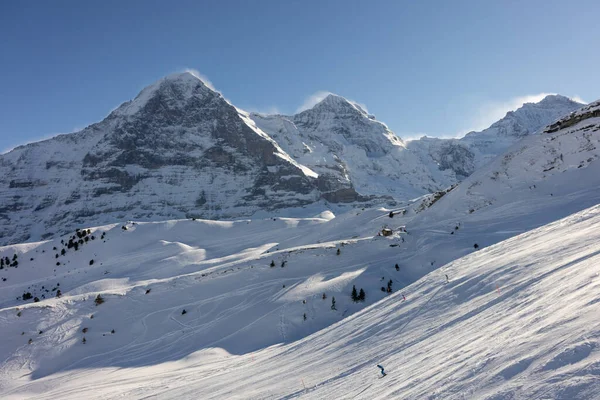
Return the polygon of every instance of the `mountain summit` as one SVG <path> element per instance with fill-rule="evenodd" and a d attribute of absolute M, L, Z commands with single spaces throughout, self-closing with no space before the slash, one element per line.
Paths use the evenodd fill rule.
<path fill-rule="evenodd" d="M 143 110 L 147 107 L 152 107 L 153 102 L 159 102 L 161 98 L 168 101 L 169 108 L 182 108 L 182 103 L 192 98 L 200 100 L 208 96 L 216 94 L 222 98 L 220 94 L 208 87 L 201 79 L 189 72 L 171 74 L 161 79 L 153 84 L 146 87 L 132 100 L 124 103 L 115 110 L 112 114 L 123 116 L 133 115 Z"/>
<path fill-rule="evenodd" d="M 461 139 L 449 139 L 423 138 L 409 143 L 409 148 L 419 154 L 423 162 L 432 166 L 438 166 L 440 170 L 446 172 L 447 182 L 462 180 L 503 153 L 513 144 L 527 136 L 537 133 L 547 125 L 583 106 L 582 104 L 560 95 L 549 95 L 537 103 L 526 103 L 514 111 L 510 111 L 501 119 L 482 131 L 469 133 Z"/>
<path fill-rule="evenodd" d="M 4 222 L 0 227 L 1 242 L 6 243 L 49 237 L 83 224 L 107 223 L 125 219 L 148 220 L 191 217 L 228 218 L 251 214 L 257 211 L 300 206 L 317 201 L 320 197 L 316 182 L 317 174 L 294 161 L 269 137 L 254 126 L 245 113 L 232 106 L 219 94 L 189 72 L 169 76 L 143 89 L 135 99 L 121 105 L 104 120 L 79 132 L 20 147 L 0 157 L 0 183 L 5 189 L 0 194 L 0 217 Z"/>
<path fill-rule="evenodd" d="M 323 209 L 328 203 L 387 202 L 391 205 L 440 190 L 463 179 L 517 140 L 581 106 L 561 96 L 551 96 L 536 104 L 527 104 L 484 131 L 470 134 L 461 140 L 430 139 L 406 143 L 359 105 L 338 95 L 330 94 L 312 108 L 290 116 L 250 114 L 233 106 L 220 94 L 192 73 L 185 72 L 167 76 L 143 89 L 135 98 L 122 104 L 103 120 L 78 132 L 19 147 L 0 157 L 0 245 L 47 238 L 83 225 L 98 225 L 128 219 L 147 221 L 191 217 L 218 219 L 248 216 L 258 212 L 300 207 L 316 203 Z"/>

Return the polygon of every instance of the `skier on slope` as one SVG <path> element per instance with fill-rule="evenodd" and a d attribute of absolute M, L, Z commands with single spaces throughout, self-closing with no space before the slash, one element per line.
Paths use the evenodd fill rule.
<path fill-rule="evenodd" d="M 380 365 L 377 365 L 378 368 L 380 368 L 382 376 L 382 377 L 387 375 L 386 374 L 384 371 L 384 367 Z"/>

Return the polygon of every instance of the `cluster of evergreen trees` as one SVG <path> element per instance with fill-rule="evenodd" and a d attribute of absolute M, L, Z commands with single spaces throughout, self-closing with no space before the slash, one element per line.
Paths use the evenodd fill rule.
<path fill-rule="evenodd" d="M 66 245 L 68 249 L 74 248 L 75 251 L 77 251 L 79 247 L 85 243 L 89 242 L 89 240 L 95 240 L 95 236 L 91 235 L 91 229 L 76 229 L 76 234 L 70 237 L 68 242 Z M 61 255 L 65 255 L 65 249 L 61 249 Z M 61 242 L 64 246 L 64 240 L 61 240 Z M 104 237 L 104 232 L 102 235 L 102 240 Z"/>
<path fill-rule="evenodd" d="M 355 285 L 353 285 L 353 287 L 351 297 L 354 302 L 365 301 L 366 297 L 366 294 L 362 287 L 358 293 Z"/>
<path fill-rule="evenodd" d="M 2 269 L 10 267 L 18 267 L 18 257 L 16 253 L 13 256 L 12 261 L 12 263 L 8 256 L 3 258 L 0 257 L 0 269 Z"/>

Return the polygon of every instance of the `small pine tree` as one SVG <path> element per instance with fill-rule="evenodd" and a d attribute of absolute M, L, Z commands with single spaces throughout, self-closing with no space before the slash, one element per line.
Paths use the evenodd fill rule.
<path fill-rule="evenodd" d="M 33 301 L 34 299 L 34 302 L 38 302 L 41 300 L 37 297 L 34 297 Z"/>
<path fill-rule="evenodd" d="M 336 304 L 335 297 L 332 297 L 332 301 L 331 308 L 333 310 L 337 310 L 336 308 Z"/>
<path fill-rule="evenodd" d="M 66 253 L 66 250 L 63 248 L 61 251 L 61 255 L 63 255 L 63 257 Z"/>
<path fill-rule="evenodd" d="M 355 285 L 353 285 L 353 287 L 351 297 L 354 302 L 357 302 L 358 300 L 358 294 Z"/>
<path fill-rule="evenodd" d="M 382 286 L 381 289 L 381 291 L 385 293 L 386 292 L 386 288 Z"/>
<path fill-rule="evenodd" d="M 275 267 L 275 263 L 273 259 L 270 264 L 270 267 Z"/>
<path fill-rule="evenodd" d="M 476 242 L 474 245 L 474 249 L 478 249 L 479 247 L 479 246 Z"/>
<path fill-rule="evenodd" d="M 17 254 L 14 254 L 13 259 L 13 261 L 17 260 Z"/>
<path fill-rule="evenodd" d="M 56 293 L 56 297 L 59 298 L 60 298 L 62 294 L 61 291 L 62 290 L 57 290 Z"/>
<path fill-rule="evenodd" d="M 366 293 L 365 292 L 361 287 L 358 298 L 360 300 L 358 301 L 362 301 L 364 302 L 366 297 Z"/>
<path fill-rule="evenodd" d="M 94 260 L 92 258 L 89 262 L 89 264 L 90 266 L 94 264 Z"/>
<path fill-rule="evenodd" d="M 115 334 L 115 330 L 113 328 L 111 331 L 111 334 Z"/>

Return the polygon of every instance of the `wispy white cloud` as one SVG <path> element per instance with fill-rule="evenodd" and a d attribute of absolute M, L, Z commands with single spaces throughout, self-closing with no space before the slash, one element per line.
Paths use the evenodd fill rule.
<path fill-rule="evenodd" d="M 477 109 L 472 117 L 469 125 L 470 127 L 469 131 L 479 131 L 487 128 L 492 124 L 505 116 L 507 112 L 516 110 L 526 103 L 535 103 L 540 101 L 547 96 L 554 93 L 541 93 L 537 94 L 515 97 L 505 101 L 491 101 L 483 104 Z"/>
<path fill-rule="evenodd" d="M 199 79 L 209 88 L 214 91 L 218 92 L 218 91 L 213 84 L 208 78 L 207 76 L 201 73 L 196 69 L 189 68 L 185 68 L 182 72 L 187 72 L 191 74 Z"/>
<path fill-rule="evenodd" d="M 304 111 L 313 107 L 324 99 L 329 95 L 333 93 L 326 91 L 319 91 L 315 93 L 306 98 L 302 105 L 296 109 L 296 113 L 298 113 Z"/>
<path fill-rule="evenodd" d="M 582 99 L 580 96 L 576 95 L 568 98 L 570 98 L 572 100 L 580 103 L 587 104 L 588 104 L 588 102 Z"/>
<path fill-rule="evenodd" d="M 505 116 L 510 111 L 515 111 L 526 103 L 536 103 L 542 100 L 549 95 L 554 95 L 557 93 L 540 93 L 538 94 L 520 96 L 504 101 L 490 101 L 483 104 L 475 111 L 468 123 L 468 128 L 459 132 L 457 136 L 463 136 L 467 133 L 473 131 L 479 131 L 487 128 L 492 124 Z M 571 96 L 570 99 L 581 103 L 588 103 L 578 96 Z"/>

